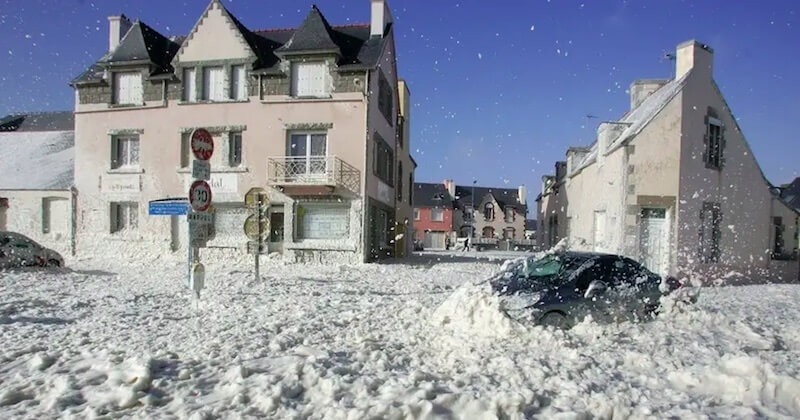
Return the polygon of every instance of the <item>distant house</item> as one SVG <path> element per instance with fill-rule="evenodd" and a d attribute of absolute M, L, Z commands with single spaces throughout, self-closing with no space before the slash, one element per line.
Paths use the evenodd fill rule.
<path fill-rule="evenodd" d="M 454 197 L 450 193 L 445 185 L 441 183 L 424 183 L 416 182 L 413 189 L 413 224 L 415 231 L 415 239 L 423 242 L 425 249 L 445 249 L 447 236 L 452 240 L 453 224 L 453 205 Z"/>
<path fill-rule="evenodd" d="M 75 195 L 73 187 L 74 173 L 74 123 L 72 111 L 8 115 L 0 120 L 0 197 L 0 229 L 22 233 L 43 244 L 64 253 L 73 251 L 75 234 Z"/>
<path fill-rule="evenodd" d="M 788 205 L 800 211 L 800 177 L 796 177 L 794 181 L 788 184 L 783 185 L 780 189 L 780 196 L 784 201 Z"/>
<path fill-rule="evenodd" d="M 526 239 L 536 240 L 537 224 L 537 219 L 526 219 L 525 224 L 525 229 L 524 234 Z"/>
<path fill-rule="evenodd" d="M 630 110 L 619 120 L 600 123 L 595 143 L 587 147 L 572 147 L 567 150 L 566 161 L 556 163 L 556 174 L 542 178 L 542 193 L 538 199 L 539 241 L 544 246 L 550 246 L 567 237 L 573 249 L 617 253 L 638 259 L 650 269 L 661 274 L 719 276 L 734 271 L 777 280 L 795 280 L 798 275 L 797 236 L 786 232 L 797 232 L 800 209 L 787 203 L 794 202 L 793 187 L 786 186 L 781 196 L 764 176 L 739 126 L 713 77 L 713 49 L 692 39 L 677 46 L 675 78 L 669 79 L 647 79 L 634 81 L 630 88 Z"/>

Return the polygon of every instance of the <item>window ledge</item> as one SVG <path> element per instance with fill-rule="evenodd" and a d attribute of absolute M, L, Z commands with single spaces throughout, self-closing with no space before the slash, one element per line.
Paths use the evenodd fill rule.
<path fill-rule="evenodd" d="M 216 167 L 211 169 L 211 173 L 245 173 L 250 172 L 249 167 Z M 181 174 L 192 174 L 192 169 L 188 167 L 186 168 L 180 167 L 182 168 L 177 168 L 177 172 Z"/>
<path fill-rule="evenodd" d="M 115 169 L 111 169 L 107 170 L 106 174 L 141 174 L 145 172 L 145 170 L 141 168 L 119 168 Z"/>
<path fill-rule="evenodd" d="M 187 106 L 196 105 L 220 104 L 243 103 L 249 103 L 251 99 L 247 99 L 241 100 L 228 99 L 224 100 L 209 100 L 187 101 L 179 101 L 176 103 L 180 106 L 187 105 Z"/>
<path fill-rule="evenodd" d="M 296 97 L 285 95 L 287 96 L 271 96 L 268 98 L 264 98 L 259 101 L 263 104 L 288 103 L 317 103 L 340 102 L 359 102 L 364 101 L 362 97 L 357 98 L 347 97 Z"/>
<path fill-rule="evenodd" d="M 139 104 L 108 104 L 109 108 L 115 109 L 122 108 L 134 108 L 145 107 L 146 105 L 145 103 L 141 103 Z"/>

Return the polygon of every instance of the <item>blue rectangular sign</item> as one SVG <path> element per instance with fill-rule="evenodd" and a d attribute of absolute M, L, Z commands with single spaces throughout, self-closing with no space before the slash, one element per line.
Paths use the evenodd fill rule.
<path fill-rule="evenodd" d="M 189 206 L 188 202 L 184 200 L 183 201 L 175 200 L 166 200 L 162 201 L 153 201 L 149 202 L 148 215 L 184 215 L 188 214 Z"/>

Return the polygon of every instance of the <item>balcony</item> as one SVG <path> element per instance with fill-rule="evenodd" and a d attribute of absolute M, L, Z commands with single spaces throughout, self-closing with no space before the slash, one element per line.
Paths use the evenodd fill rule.
<path fill-rule="evenodd" d="M 312 194 L 346 192 L 358 194 L 360 189 L 360 171 L 351 165 L 334 156 L 281 156 L 267 158 L 267 184 L 280 189 L 289 194 Z"/>

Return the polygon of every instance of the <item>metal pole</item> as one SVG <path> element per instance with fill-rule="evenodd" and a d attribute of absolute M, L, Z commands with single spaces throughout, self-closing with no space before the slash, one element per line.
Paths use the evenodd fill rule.
<path fill-rule="evenodd" d="M 475 214 L 474 201 L 475 187 L 477 180 L 473 180 L 471 198 L 471 213 L 472 211 L 471 220 L 471 237 L 475 237 Z"/>
<path fill-rule="evenodd" d="M 257 193 L 257 208 L 256 206 L 257 215 L 256 219 L 257 223 L 258 237 L 257 242 L 257 246 L 254 253 L 255 265 L 255 277 L 256 281 L 260 280 L 260 254 L 262 230 L 262 195 Z"/>

